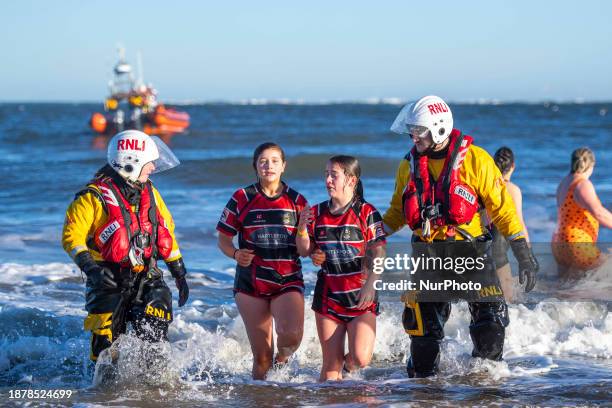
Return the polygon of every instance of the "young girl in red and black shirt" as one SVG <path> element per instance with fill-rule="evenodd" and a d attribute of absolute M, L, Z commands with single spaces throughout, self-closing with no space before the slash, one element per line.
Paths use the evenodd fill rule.
<path fill-rule="evenodd" d="M 253 158 L 253 165 L 258 177 L 257 183 L 237 190 L 231 197 L 223 211 L 217 227 L 219 234 L 218 244 L 223 253 L 237 261 L 234 289 L 235 299 L 246 328 L 254 358 L 252 375 L 254 379 L 263 379 L 273 363 L 273 344 L 272 323 L 274 319 L 277 338 L 277 352 L 274 363 L 284 364 L 298 347 L 302 339 L 304 320 L 304 288 L 301 264 L 295 243 L 299 214 L 307 205 L 305 198 L 280 180 L 286 165 L 283 149 L 275 143 L 264 143 L 256 148 Z M 232 240 L 238 234 L 238 248 L 234 247 Z"/>
<path fill-rule="evenodd" d="M 302 212 L 298 226 L 297 248 L 301 256 L 308 256 L 316 247 L 323 251 L 325 257 L 316 285 L 312 308 L 316 313 L 317 328 L 322 349 L 323 359 L 320 381 L 342 379 L 342 369 L 350 371 L 367 366 L 371 360 L 375 337 L 378 303 L 373 284 L 376 277 L 371 270 L 372 258 L 384 257 L 385 235 L 381 215 L 373 206 L 364 200 L 360 176 L 361 170 L 356 158 L 349 156 L 333 156 L 326 165 L 326 185 L 330 199 Z M 344 347 L 346 334 L 348 335 L 349 351 L 345 356 Z"/>

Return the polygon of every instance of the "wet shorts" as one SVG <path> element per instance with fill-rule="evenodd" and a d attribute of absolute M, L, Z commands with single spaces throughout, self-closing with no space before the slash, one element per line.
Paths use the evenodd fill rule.
<path fill-rule="evenodd" d="M 326 285 L 326 275 L 320 270 L 318 276 L 313 299 L 312 310 L 322 315 L 338 322 L 348 323 L 356 317 L 360 316 L 366 313 L 371 312 L 377 315 L 380 313 L 380 306 L 377 300 L 366 309 L 355 309 L 358 302 L 359 291 L 347 292 L 342 294 L 334 293 L 329 289 L 329 285 Z"/>
<path fill-rule="evenodd" d="M 253 265 L 244 268 L 237 264 L 233 290 L 234 294 L 243 293 L 252 296 L 263 298 L 273 298 L 290 291 L 304 292 L 304 284 L 301 271 L 297 271 L 290 275 L 280 275 L 275 269 Z"/>

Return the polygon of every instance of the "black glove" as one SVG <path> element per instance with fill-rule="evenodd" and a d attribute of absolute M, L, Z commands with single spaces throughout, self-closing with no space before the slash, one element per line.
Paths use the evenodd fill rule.
<path fill-rule="evenodd" d="M 88 280 L 93 288 L 102 288 L 109 289 L 118 287 L 117 283 L 111 270 L 96 263 L 93 259 L 89 251 L 82 251 L 74 259 L 75 262 L 88 278 Z"/>
<path fill-rule="evenodd" d="M 519 270 L 519 283 L 521 284 L 525 283 L 525 292 L 529 292 L 534 288 L 536 281 L 536 274 L 539 269 L 539 265 L 532 251 L 527 242 L 523 237 L 509 242 L 513 253 L 518 262 Z"/>
<path fill-rule="evenodd" d="M 176 286 L 179 292 L 178 306 L 181 307 L 187 302 L 189 295 L 189 288 L 185 276 L 187 272 L 183 261 L 182 257 L 172 262 L 167 262 L 166 264 L 172 276 L 175 280 Z"/>

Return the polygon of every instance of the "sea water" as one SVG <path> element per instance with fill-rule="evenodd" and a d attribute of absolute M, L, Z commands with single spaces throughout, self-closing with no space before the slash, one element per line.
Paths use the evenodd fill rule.
<path fill-rule="evenodd" d="M 609 298 L 612 275 L 610 262 L 577 283 L 560 285 L 554 293 L 543 288 L 554 279 L 554 273 L 544 264 L 543 280 L 533 294 L 510 306 L 503 362 L 472 360 L 467 304 L 457 302 L 445 330 L 440 375 L 429 379 L 407 379 L 405 365 L 410 342 L 401 325 L 401 303 L 385 299 L 379 319 L 372 366 L 337 383 L 317 384 L 321 354 L 310 304 L 317 272 L 307 259 L 304 263 L 306 290 L 305 331 L 301 347 L 286 367 L 270 374 L 267 381 L 250 380 L 251 352 L 243 324 L 232 298 L 234 263 L 217 249 L 215 225 L 233 190 L 253 182 L 252 151 L 260 143 L 272 140 L 282 145 L 287 155 L 286 181 L 313 203 L 327 199 L 323 177 L 325 160 L 333 154 L 351 154 L 361 160 L 366 199 L 382 211 L 388 209 L 397 165 L 410 148 L 410 140 L 387 131 L 401 105 L 377 103 L 315 105 L 275 104 L 244 105 L 212 104 L 182 106 L 193 118 L 189 132 L 166 140 L 183 164 L 177 168 L 152 177 L 175 218 L 177 236 L 189 272 L 190 296 L 187 306 L 176 308 L 167 343 L 153 346 L 161 361 L 142 364 L 151 347 L 128 335 L 118 341 L 120 373 L 111 384 L 103 378 L 104 360 L 95 367 L 89 362 L 89 334 L 83 331 L 84 285 L 81 274 L 61 248 L 60 240 L 65 208 L 105 160 L 106 137 L 94 137 L 86 125 L 89 114 L 101 107 L 94 104 L 0 104 L 0 392 L 5 404 L 12 389 L 71 389 L 75 393 L 62 404 L 141 406 L 239 405 L 243 406 L 418 403 L 439 405 L 474 405 L 517 404 L 546 405 L 609 404 L 612 399 L 612 316 Z M 579 104 L 535 104 L 452 104 L 456 125 L 490 153 L 505 144 L 514 150 L 518 165 L 512 180 L 523 190 L 523 211 L 532 240 L 541 248 L 547 247 L 556 222 L 555 188 L 568 169 L 571 150 L 586 145 L 593 149 L 598 160 L 592 180 L 605 207 L 612 207 L 612 117 L 607 103 Z M 410 233 L 404 230 L 391 240 L 398 245 L 408 241 Z M 612 233 L 602 228 L 599 241 L 612 243 Z"/>

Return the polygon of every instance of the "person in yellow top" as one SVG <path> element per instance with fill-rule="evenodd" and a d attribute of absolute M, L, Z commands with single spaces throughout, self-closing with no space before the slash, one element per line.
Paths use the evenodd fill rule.
<path fill-rule="evenodd" d="M 153 342 L 166 339 L 168 327 L 172 320 L 172 300 L 170 290 L 163 279 L 163 274 L 156 264 L 156 259 L 163 259 L 175 281 L 179 294 L 178 306 L 183 306 L 188 299 L 189 289 L 185 276 L 186 269 L 174 233 L 174 224 L 172 217 L 161 196 L 149 179 L 150 174 L 167 170 L 179 164 L 178 159 L 160 139 L 135 130 L 129 130 L 117 134 L 109 141 L 106 165 L 100 169 L 86 187 L 77 194 L 67 210 L 62 236 L 62 246 L 86 276 L 86 309 L 88 313 L 84 323 L 85 330 L 92 332 L 90 359 L 95 361 L 103 350 L 108 348 L 116 338 L 126 330 L 126 323 L 130 321 L 138 337 Z"/>
<path fill-rule="evenodd" d="M 499 170 L 488 153 L 472 143 L 473 139 L 453 127 L 453 116 L 449 107 L 440 97 L 427 96 L 403 107 L 390 129 L 397 134 L 408 134 L 415 146 L 400 163 L 390 207 L 383 217 L 386 233 L 391 234 L 408 224 L 413 231 L 413 258 L 421 257 L 450 259 L 457 262 L 450 269 L 434 262 L 419 270 L 416 275 L 423 281 L 429 279 L 449 279 L 463 284 L 473 280 L 483 284 L 480 290 L 457 290 L 439 293 L 407 292 L 402 296 L 405 306 L 403 317 L 404 328 L 411 337 L 410 356 L 407 366 L 409 377 L 426 377 L 437 373 L 441 341 L 444 336 L 444 326 L 450 314 L 450 300 L 459 298 L 468 300 L 471 315 L 470 332 L 474 347 L 472 356 L 495 360 L 502 360 L 505 328 L 509 323 L 507 310 L 491 254 L 490 235 L 481 222 L 479 211 L 483 205 L 496 227 L 508 240 L 519 265 L 519 281 L 529 292 L 535 285 L 538 264 L 528 245 L 513 203 Z M 475 259 L 469 267 L 460 259 Z"/>

